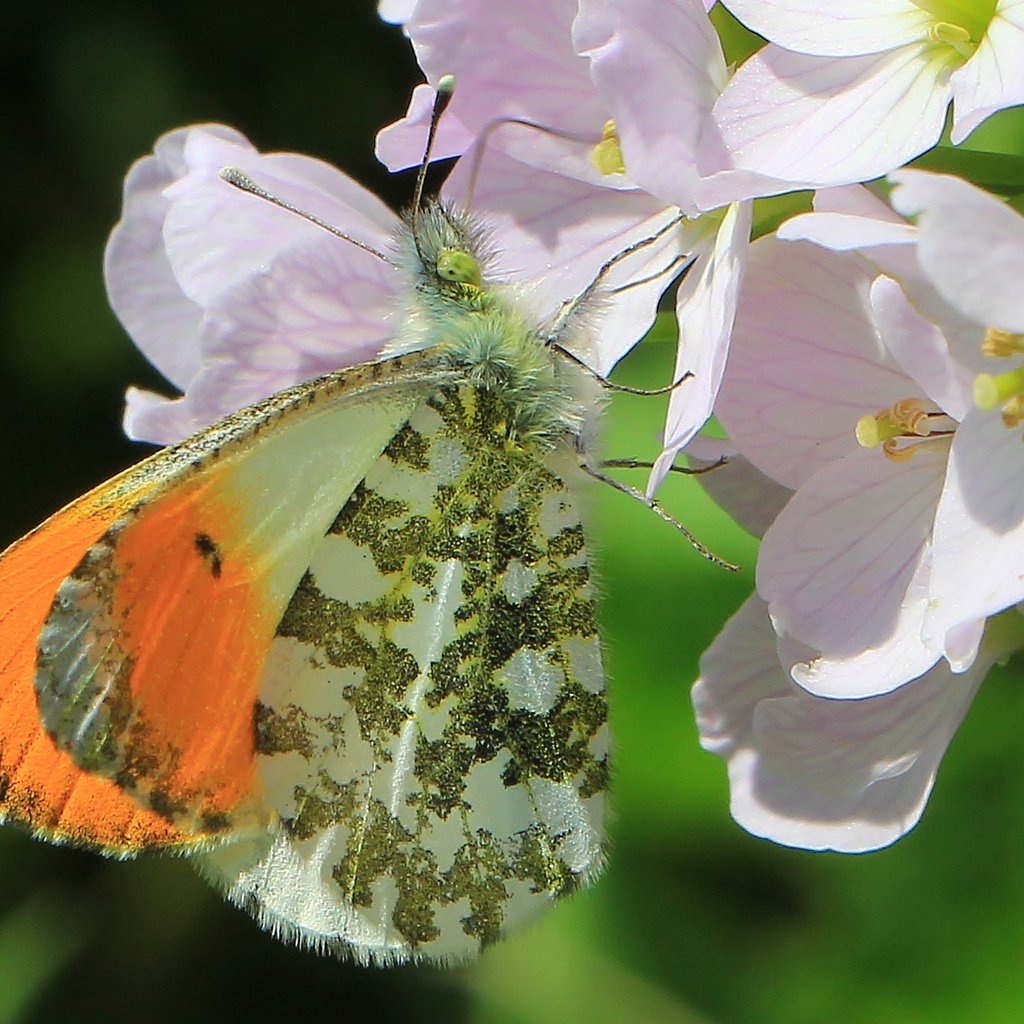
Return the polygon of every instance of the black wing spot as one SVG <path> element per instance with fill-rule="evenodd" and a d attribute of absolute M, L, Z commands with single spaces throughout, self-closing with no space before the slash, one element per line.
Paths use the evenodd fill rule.
<path fill-rule="evenodd" d="M 211 572 L 214 578 L 219 578 L 222 570 L 222 559 L 219 546 L 208 534 L 200 532 L 195 535 L 194 540 L 195 548 L 202 558 L 207 561 Z"/>

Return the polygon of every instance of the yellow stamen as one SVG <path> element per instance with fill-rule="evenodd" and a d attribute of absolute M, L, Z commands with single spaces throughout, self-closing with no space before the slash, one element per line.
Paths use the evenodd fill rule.
<path fill-rule="evenodd" d="M 1010 398 L 1003 406 L 1001 412 L 1001 417 L 1004 424 L 1007 428 L 1013 428 L 1019 425 L 1024 418 L 1024 396 L 1017 394 Z"/>
<path fill-rule="evenodd" d="M 1008 357 L 1024 353 L 1024 334 L 1014 333 L 990 326 L 986 331 L 981 347 L 983 355 L 993 357 Z"/>
<path fill-rule="evenodd" d="M 874 415 L 865 415 L 856 424 L 855 435 L 859 444 L 866 448 L 880 447 L 887 457 L 897 461 L 909 458 L 917 448 L 917 441 L 934 439 L 949 436 L 956 427 L 952 420 L 930 402 L 921 398 L 906 398 L 898 401 Z"/>
<path fill-rule="evenodd" d="M 1024 366 L 998 375 L 980 374 L 975 377 L 973 391 L 975 405 L 980 409 L 988 411 L 1018 395 L 1024 390 Z"/>
<path fill-rule="evenodd" d="M 964 27 L 947 22 L 941 21 L 932 25 L 928 32 L 929 38 L 933 41 L 950 47 L 966 60 L 973 55 L 976 45 L 971 39 L 970 33 Z"/>
<path fill-rule="evenodd" d="M 591 160 L 593 165 L 600 174 L 607 175 L 625 173 L 626 168 L 618 134 L 614 120 L 609 119 L 605 124 L 602 133 L 602 140 L 592 149 Z"/>
<path fill-rule="evenodd" d="M 856 423 L 855 434 L 858 443 L 865 448 L 874 448 L 902 434 L 902 430 L 884 416 L 884 412 L 877 415 L 866 414 Z"/>

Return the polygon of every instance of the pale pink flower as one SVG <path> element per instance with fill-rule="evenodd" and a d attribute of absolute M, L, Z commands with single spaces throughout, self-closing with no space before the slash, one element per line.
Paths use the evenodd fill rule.
<path fill-rule="evenodd" d="M 943 662 L 901 689 L 865 700 L 836 700 L 814 696 L 794 683 L 788 670 L 794 662 L 808 657 L 792 641 L 775 636 L 764 603 L 754 595 L 737 612 L 704 655 L 693 698 L 702 746 L 721 757 L 728 766 L 731 814 L 749 832 L 787 845 L 852 853 L 876 849 L 896 841 L 917 823 L 928 799 L 942 757 L 988 669 L 1019 644 L 1020 623 L 1011 623 L 1007 630 L 993 629 L 971 669 L 956 675 Z M 1013 636 L 1009 646 L 1000 643 L 1003 631 Z"/>
<path fill-rule="evenodd" d="M 810 691 L 832 697 L 862 697 L 890 690 L 928 670 L 943 653 L 922 642 L 934 515 L 943 485 L 951 435 L 967 407 L 970 379 L 929 332 L 899 331 L 897 286 L 863 258 L 807 244 L 764 238 L 752 245 L 750 268 L 737 317 L 730 359 L 716 411 L 733 444 L 759 471 L 796 492 L 765 534 L 758 562 L 758 591 L 768 604 L 774 626 L 818 654 L 794 666 L 794 678 Z M 897 461 L 858 443 L 856 431 L 860 419 L 919 397 L 936 413 L 933 437 L 918 443 L 911 457 Z M 926 390 L 911 372 L 919 365 L 949 387 Z"/>
<path fill-rule="evenodd" d="M 412 284 L 398 267 L 298 216 L 228 185 L 218 174 L 225 166 L 238 167 L 258 185 L 385 255 L 391 254 L 399 219 L 383 203 L 341 172 L 317 160 L 294 154 L 260 154 L 235 130 L 208 124 L 174 131 L 158 141 L 154 154 L 137 162 L 126 179 L 123 215 L 108 244 L 105 271 L 112 307 L 145 354 L 183 395 L 173 399 L 134 389 L 129 392 L 125 422 L 129 436 L 158 443 L 175 442 L 232 411 L 300 381 L 380 355 L 396 338 Z M 504 158 L 480 177 L 474 207 L 492 232 L 496 250 L 493 274 L 518 289 L 523 306 L 539 326 L 553 320 L 565 301 L 582 292 L 610 256 L 667 224 L 663 203 L 637 191 L 609 210 L 604 189 Z M 592 330 L 578 336 L 578 354 L 603 373 L 644 334 L 654 314 L 655 286 L 616 293 L 616 275 L 590 317 Z M 649 276 L 648 254 L 641 253 L 616 272 Z M 459 174 L 445 195 L 459 199 Z"/>
<path fill-rule="evenodd" d="M 891 200 L 900 213 L 917 218 L 918 236 L 916 251 L 922 274 L 961 319 L 951 328 L 952 315 L 946 314 L 943 326 L 951 348 L 961 363 L 984 373 L 974 388 L 975 400 L 964 415 L 951 448 L 949 469 L 935 519 L 929 607 L 924 627 L 924 639 L 941 648 L 952 648 L 971 623 L 1024 600 L 1024 428 L 1021 424 L 1024 353 L 1024 218 L 1004 203 L 959 179 L 904 170 L 892 178 L 898 183 Z"/>
<path fill-rule="evenodd" d="M 840 4 L 825 0 L 723 0 L 731 13 L 770 42 L 741 66 L 718 101 L 700 150 L 700 170 L 705 175 L 727 172 L 705 197 L 705 202 L 767 193 L 763 181 L 744 171 L 789 182 L 789 187 L 819 187 L 867 180 L 888 173 L 933 146 L 939 140 L 950 101 L 953 105 L 951 140 L 957 144 L 994 111 L 1024 102 L 1024 1 L 998 0 L 993 4 L 929 4 L 906 0 L 869 0 Z"/>

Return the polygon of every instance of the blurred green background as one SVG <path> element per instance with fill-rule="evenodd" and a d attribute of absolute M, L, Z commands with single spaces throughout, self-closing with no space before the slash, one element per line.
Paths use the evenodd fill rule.
<path fill-rule="evenodd" d="M 723 766 L 698 748 L 688 697 L 699 654 L 750 590 L 755 547 L 684 481 L 671 481 L 666 502 L 714 551 L 747 567 L 735 577 L 704 562 L 671 529 L 611 489 L 598 496 L 593 535 L 599 559 L 617 761 L 609 868 L 599 883 L 466 968 L 363 969 L 282 946 L 217 897 L 181 860 L 153 858 L 123 864 L 35 842 L 12 827 L 0 830 L 0 1022 L 345 1021 L 517 1024 L 620 1021 L 809 1024 L 816 1022 L 1019 1022 L 1024 1014 L 1024 863 L 1024 771 L 1019 754 L 1024 694 L 1006 675 L 990 679 L 951 748 L 923 824 L 893 849 L 857 858 L 796 852 L 749 837 L 731 822 Z M 0 19 L 0 466 L 0 540 L 11 540 L 63 503 L 142 454 L 119 433 L 126 384 L 160 385 L 106 308 L 101 277 L 101 248 L 119 210 L 122 174 L 169 127 L 219 119 L 243 129 L 261 148 L 298 150 L 330 159 L 400 206 L 412 190 L 408 176 L 392 179 L 372 161 L 373 133 L 401 113 L 418 75 L 401 31 L 378 22 L 370 0 L 159 4 L 94 1 L 87 5 L 6 5 Z M 662 412 L 661 399 L 617 398 L 609 420 L 608 455 L 650 453 Z M 669 343 L 654 341 L 627 361 L 622 380 L 651 387 L 667 379 Z"/>

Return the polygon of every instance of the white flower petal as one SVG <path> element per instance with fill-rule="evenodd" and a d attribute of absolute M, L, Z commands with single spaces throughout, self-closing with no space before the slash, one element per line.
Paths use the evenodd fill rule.
<path fill-rule="evenodd" d="M 783 243 L 767 236 L 752 244 L 731 342 L 729 359 L 716 406 L 716 414 L 740 451 L 764 473 L 793 490 L 820 467 L 856 449 L 855 425 L 863 415 L 885 408 L 914 389 L 881 345 L 868 311 L 870 276 L 863 262 L 852 255 L 835 254 L 804 243 Z"/>
<path fill-rule="evenodd" d="M 573 143 L 533 129 L 507 124 L 491 134 L 488 143 L 528 164 L 558 170 L 598 184 L 603 178 L 591 165 L 591 148 L 600 140 L 607 113 L 590 76 L 589 61 L 573 52 L 570 27 L 577 12 L 577 0 L 519 0 L 514 4 L 499 4 L 489 0 L 464 0 L 455 6 L 448 0 L 420 0 L 404 25 L 428 82 L 434 85 L 443 74 L 454 74 L 457 88 L 438 130 L 438 156 L 465 152 L 465 142 L 499 119 L 522 118 L 581 138 Z M 407 133 L 422 121 L 404 120 L 384 130 L 378 138 L 378 156 L 392 169 L 417 163 L 420 157 Z M 418 150 L 422 151 L 425 132 L 419 131 Z"/>
<path fill-rule="evenodd" d="M 947 341 L 941 329 L 921 314 L 909 300 L 897 282 L 883 275 L 875 279 L 871 286 L 871 303 L 875 320 L 887 348 L 903 369 L 919 386 L 922 393 L 956 421 L 960 421 L 973 405 L 973 375 L 968 369 L 952 358 Z"/>
<path fill-rule="evenodd" d="M 419 165 L 423 158 L 436 90 L 428 84 L 419 84 L 413 90 L 406 115 L 397 121 L 381 129 L 376 136 L 375 156 L 389 171 L 396 171 Z M 434 161 L 461 156 L 473 142 L 474 134 L 449 107 L 438 127 L 431 154 Z"/>
<path fill-rule="evenodd" d="M 183 150 L 190 131 L 200 130 L 244 146 L 246 139 L 233 130 L 219 125 L 207 125 L 197 129 L 179 129 L 161 136 L 154 148 L 154 154 L 135 161 L 125 181 L 122 216 L 111 235 L 105 251 L 104 274 L 109 300 L 118 318 L 144 354 L 172 383 L 184 389 L 200 367 L 199 325 L 203 310 L 185 295 L 173 273 L 164 248 L 162 226 L 169 204 L 163 193 L 168 184 L 187 171 Z"/>
<path fill-rule="evenodd" d="M 343 224 L 348 234 L 382 252 L 389 247 L 396 218 L 383 203 L 341 173 L 316 160 L 289 154 L 261 155 L 203 134 L 191 132 L 184 151 L 191 170 L 166 191 L 171 203 L 164 224 L 164 239 L 172 268 L 186 295 L 205 306 L 222 292 L 257 273 L 265 273 L 276 258 L 293 246 L 345 246 L 349 244 L 294 214 L 235 188 L 219 178 L 220 168 L 236 165 L 262 188 L 333 225 Z M 375 256 L 354 247 L 353 259 L 379 263 Z M 331 192 L 324 187 L 326 179 L 335 185 Z"/>
<path fill-rule="evenodd" d="M 703 122 L 728 79 L 721 46 L 702 5 L 695 0 L 681 0 L 667 5 L 663 0 L 582 0 L 573 31 L 576 50 L 590 59 L 593 76 L 616 123 L 629 179 L 668 202 L 691 210 L 696 142 Z M 636 73 L 642 59 L 643 74 Z"/>
<path fill-rule="evenodd" d="M 828 56 L 848 56 L 878 53 L 922 38 L 932 19 L 922 5 L 906 0 L 857 0 L 856 4 L 836 4 L 834 0 L 723 0 L 723 5 L 746 26 L 772 42 L 795 52 Z"/>
<path fill-rule="evenodd" d="M 887 217 L 877 217 L 856 209 L 831 209 L 821 210 L 816 202 L 816 212 L 796 215 L 781 224 L 776 233 L 779 239 L 789 241 L 808 241 L 836 251 L 854 251 L 884 246 L 913 244 L 918 233 L 914 227 L 899 219 L 886 207 Z M 854 190 L 847 187 L 837 187 L 817 192 L 816 196 L 857 191 L 864 193 L 863 189 Z"/>
<path fill-rule="evenodd" d="M 390 266 L 379 261 L 366 261 L 356 246 L 341 244 L 296 246 L 275 259 L 269 274 L 256 276 L 221 294 L 211 304 L 204 324 L 208 333 L 203 349 L 210 360 L 229 360 L 240 367 L 260 365 L 269 373 L 268 390 L 253 395 L 241 404 L 248 404 L 299 381 L 361 362 L 378 355 L 398 329 L 400 275 Z"/>
<path fill-rule="evenodd" d="M 724 372 L 739 294 L 743 279 L 750 232 L 751 204 L 743 203 L 730 206 L 718 223 L 713 237 L 696 250 L 697 262 L 681 281 L 677 294 L 678 347 L 675 368 L 676 380 L 689 371 L 693 376 L 675 389 L 670 398 L 663 440 L 663 453 L 649 479 L 647 491 L 651 495 L 662 482 L 675 453 L 687 445 L 711 415 Z"/>
<path fill-rule="evenodd" d="M 950 303 L 982 325 L 992 325 L 1009 331 L 1024 332 L 1024 290 L 1021 286 L 1021 269 L 1024 265 L 1024 219 L 1001 201 L 957 178 L 904 169 L 891 176 L 897 185 L 892 194 L 893 206 L 905 215 L 918 217 L 918 259 L 940 292 Z"/>
<path fill-rule="evenodd" d="M 953 144 L 959 144 L 986 118 L 1001 109 L 1024 103 L 1024 0 L 1000 0 L 984 37 L 971 59 L 950 77 L 954 100 L 954 117 L 950 137 Z"/>
<path fill-rule="evenodd" d="M 1024 599 L 1024 447 L 1019 429 L 1006 429 L 998 414 L 974 410 L 965 417 L 957 432 L 950 455 L 950 468 L 936 515 L 933 544 L 932 598 L 924 636 L 941 651 L 950 643 L 946 635 L 957 626 L 993 614 Z"/>
<path fill-rule="evenodd" d="M 131 387 L 126 391 L 126 404 L 123 422 L 123 428 L 128 439 L 162 445 L 176 443 L 202 429 L 210 421 L 202 421 L 195 416 L 189 404 L 184 397 L 170 399 L 147 390 Z"/>
<path fill-rule="evenodd" d="M 851 57 L 840 60 L 792 53 L 770 45 L 755 54 L 740 68 L 717 103 L 699 148 L 698 166 L 703 176 L 737 167 L 806 186 L 821 187 L 871 179 L 898 167 L 933 145 L 940 136 L 951 91 L 921 48 L 915 44 L 872 57 Z"/>
<path fill-rule="evenodd" d="M 817 655 L 811 650 L 792 664 L 791 676 L 799 686 L 815 697 L 837 700 L 860 700 L 896 691 L 932 668 L 940 659 L 941 653 L 925 643 L 921 635 L 927 607 L 927 584 L 930 572 L 930 563 L 920 562 L 907 588 L 907 595 L 900 610 L 899 620 L 893 631 L 880 643 L 846 656 Z"/>
<path fill-rule="evenodd" d="M 859 701 L 833 701 L 811 696 L 792 685 L 779 661 L 763 604 L 753 597 L 740 609 L 701 660 L 701 676 L 692 692 L 703 746 L 728 761 L 732 815 L 748 831 L 787 845 L 855 853 L 875 849 L 895 841 L 917 823 L 928 798 L 941 759 L 984 675 L 981 664 L 967 676 L 954 676 L 942 665 L 894 693 Z"/>
<path fill-rule="evenodd" d="M 757 565 L 757 591 L 768 602 L 775 631 L 788 634 L 831 660 L 847 660 L 875 648 L 893 659 L 892 669 L 872 678 L 844 678 L 844 691 L 828 690 L 832 697 L 868 696 L 876 685 L 888 690 L 906 680 L 905 666 L 919 663 L 906 653 L 918 640 L 928 595 L 921 567 L 926 566 L 933 521 L 945 474 L 946 450 L 943 445 L 924 444 L 910 458 L 895 463 L 876 450 L 861 450 L 823 467 L 801 486 L 764 536 Z"/>

